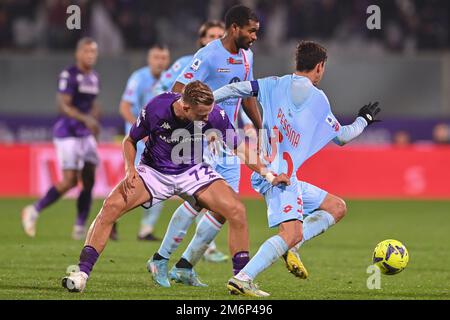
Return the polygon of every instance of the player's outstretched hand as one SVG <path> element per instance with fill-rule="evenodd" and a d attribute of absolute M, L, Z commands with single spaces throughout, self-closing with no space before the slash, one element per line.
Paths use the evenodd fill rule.
<path fill-rule="evenodd" d="M 382 110 L 378 107 L 379 103 L 380 102 L 371 103 L 371 102 L 367 105 L 363 106 L 360 110 L 358 114 L 358 116 L 362 117 L 367 121 L 368 125 L 370 125 L 375 122 L 379 122 L 381 121 L 376 119 L 377 114 Z"/>
<path fill-rule="evenodd" d="M 291 184 L 289 176 L 284 173 L 281 174 L 276 176 L 272 182 L 272 185 L 275 186 L 282 184 L 285 185 L 289 185 Z"/>
<path fill-rule="evenodd" d="M 131 169 L 127 170 L 126 177 L 125 177 L 123 186 L 125 194 L 134 194 L 135 185 L 138 178 L 138 174 L 135 168 L 129 168 Z"/>

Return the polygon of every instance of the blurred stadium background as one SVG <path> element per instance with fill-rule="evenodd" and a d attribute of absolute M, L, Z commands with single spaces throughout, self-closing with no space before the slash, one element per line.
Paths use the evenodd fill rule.
<path fill-rule="evenodd" d="M 314 39 L 326 45 L 330 52 L 327 74 L 322 84 L 331 101 L 335 113 L 344 124 L 348 123 L 363 104 L 373 100 L 381 101 L 383 122 L 372 127 L 349 147 L 336 152 L 331 148 L 311 160 L 303 170 L 309 180 L 348 197 L 405 197 L 450 198 L 450 190 L 445 183 L 450 176 L 445 164 L 450 160 L 449 150 L 441 146 L 450 143 L 450 105 L 449 2 L 444 0 L 388 0 L 382 1 L 350 0 L 286 0 L 282 1 L 251 0 L 243 2 L 256 10 L 261 20 L 259 39 L 252 48 L 255 54 L 255 78 L 292 72 L 294 47 L 299 39 Z M 168 0 L 163 2 L 138 0 L 67 1 L 61 0 L 1 0 L 0 5 L 0 141 L 1 176 L 12 183 L 0 185 L 0 196 L 36 196 L 45 191 L 50 181 L 57 179 L 58 172 L 51 142 L 51 128 L 56 115 L 55 97 L 57 74 L 72 61 L 75 42 L 82 36 L 92 36 L 99 42 L 100 55 L 96 69 L 100 72 L 102 86 L 99 98 L 103 109 L 101 141 L 103 158 L 96 190 L 97 196 L 103 196 L 120 177 L 120 156 L 115 145 L 123 133 L 123 122 L 118 112 L 120 98 L 130 73 L 145 64 L 146 49 L 156 42 L 168 43 L 172 60 L 195 51 L 196 30 L 204 20 L 222 18 L 226 9 L 238 1 L 200 0 Z M 383 25 L 380 31 L 366 29 L 367 7 L 372 4 L 380 5 Z M 81 9 L 81 30 L 67 30 L 67 6 L 77 4 Z M 362 164 L 364 159 L 373 159 L 371 184 L 359 183 L 359 172 L 365 169 Z M 249 187 L 244 185 L 244 194 L 253 194 Z M 325 171 L 314 168 L 330 168 Z"/>
<path fill-rule="evenodd" d="M 262 278 L 271 284 L 278 298 L 335 298 L 428 299 L 449 297 L 448 215 L 450 170 L 450 69 L 449 0 L 249 0 L 240 2 L 254 8 L 262 21 L 259 38 L 253 46 L 255 78 L 292 72 L 295 45 L 300 39 L 317 40 L 329 49 L 328 70 L 320 87 L 328 94 L 334 112 L 343 125 L 352 121 L 360 107 L 370 101 L 380 100 L 383 121 L 369 128 L 360 138 L 344 148 L 330 146 L 306 162 L 298 176 L 348 200 L 350 210 L 345 222 L 305 248 L 306 261 L 313 270 L 313 276 L 325 281 L 303 283 L 300 294 L 290 275 L 281 275 L 282 282 L 270 272 Z M 101 206 L 101 201 L 123 175 L 123 163 L 120 143 L 123 136 L 123 121 L 119 114 L 119 103 L 129 75 L 145 64 L 146 50 L 156 42 L 166 43 L 170 49 L 172 62 L 180 56 L 195 52 L 196 29 L 207 19 L 221 19 L 226 9 L 239 1 L 219 0 L 170 0 L 160 1 L 126 0 L 71 1 L 59 0 L 0 0 L 0 218 L 1 256 L 10 258 L 1 260 L 0 298 L 69 298 L 59 288 L 59 277 L 66 266 L 76 261 L 81 244 L 70 239 L 70 229 L 75 208 L 73 200 L 61 201 L 46 212 L 37 239 L 27 239 L 20 228 L 19 213 L 23 206 L 44 193 L 60 175 L 52 142 L 52 129 L 57 111 L 55 99 L 58 73 L 73 61 L 74 46 L 81 36 L 91 36 L 98 41 L 100 54 L 96 68 L 101 76 L 100 100 L 103 112 L 100 149 L 101 161 L 96 180 L 95 195 L 99 199 L 93 207 L 90 220 Z M 157 246 L 137 243 L 135 237 L 139 215 L 129 215 L 121 225 L 121 241 L 108 247 L 97 270 L 116 270 L 111 273 L 96 273 L 101 281 L 92 282 L 90 298 L 144 298 L 191 299 L 196 297 L 229 299 L 222 285 L 229 275 L 229 266 L 214 267 L 214 271 L 204 264 L 199 264 L 199 272 L 214 285 L 207 291 L 180 288 L 161 297 L 159 292 L 142 286 L 150 280 L 143 271 L 145 258 Z M 371 251 L 377 242 L 393 236 L 405 242 L 411 253 L 411 270 L 383 285 L 387 290 L 371 295 L 365 286 L 365 269 L 370 262 Z M 252 227 L 252 253 L 270 233 L 265 224 L 265 204 L 257 198 L 246 200 Z M 382 30 L 367 30 L 367 7 L 373 3 L 381 7 Z M 66 9 L 71 3 L 81 7 L 81 30 L 68 30 Z M 249 184 L 249 170 L 243 169 L 242 197 L 256 197 Z M 162 236 L 170 216 L 164 213 L 157 235 Z M 217 242 L 221 248 L 226 248 L 226 232 L 222 232 Z M 285 271 L 281 263 L 275 266 L 278 275 Z M 135 263 L 127 265 L 113 263 L 118 259 Z M 170 212 L 177 206 L 172 202 L 165 211 Z"/>

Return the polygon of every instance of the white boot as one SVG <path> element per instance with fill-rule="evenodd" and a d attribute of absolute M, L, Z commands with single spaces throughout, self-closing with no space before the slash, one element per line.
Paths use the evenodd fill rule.
<path fill-rule="evenodd" d="M 22 225 L 25 232 L 29 237 L 35 237 L 36 233 L 36 223 L 39 216 L 39 212 L 35 209 L 34 205 L 27 205 L 22 211 L 21 217 L 22 221 Z"/>
<path fill-rule="evenodd" d="M 84 272 L 83 272 L 77 271 L 79 272 L 74 272 L 70 273 L 70 275 L 63 278 L 62 281 L 62 286 L 68 290 L 70 292 L 83 292 L 86 286 L 86 282 L 87 282 L 89 276 Z"/>

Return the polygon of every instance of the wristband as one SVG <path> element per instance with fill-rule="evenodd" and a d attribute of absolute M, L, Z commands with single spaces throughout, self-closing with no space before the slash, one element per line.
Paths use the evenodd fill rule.
<path fill-rule="evenodd" d="M 270 184 L 272 184 L 275 178 L 275 176 L 272 172 L 268 172 L 264 177 Z"/>

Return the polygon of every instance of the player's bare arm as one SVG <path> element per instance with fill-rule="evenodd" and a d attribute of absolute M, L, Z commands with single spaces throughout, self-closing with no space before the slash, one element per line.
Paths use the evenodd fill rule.
<path fill-rule="evenodd" d="M 135 121 L 136 123 L 136 117 L 133 115 L 132 110 L 132 105 L 130 102 L 123 100 L 121 100 L 119 108 L 119 111 L 121 115 L 125 120 L 127 122 L 131 124 L 133 124 Z"/>
<path fill-rule="evenodd" d="M 72 105 L 72 96 L 67 94 L 57 93 L 57 104 L 60 111 L 61 112 L 69 117 L 73 118 L 85 124 L 87 128 L 91 130 L 93 134 L 98 134 L 100 127 L 98 122 L 92 115 L 88 114 L 84 114 Z"/>

